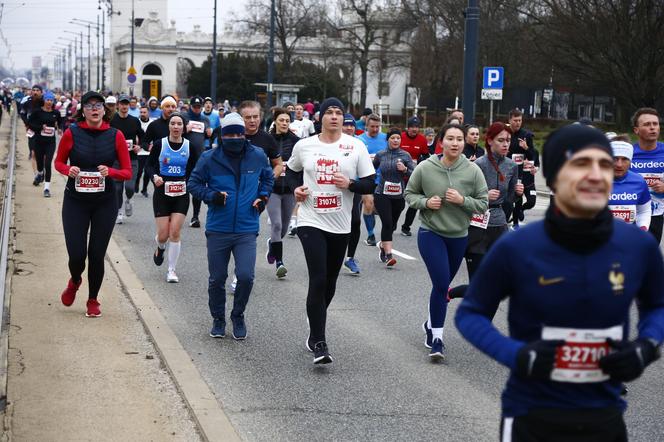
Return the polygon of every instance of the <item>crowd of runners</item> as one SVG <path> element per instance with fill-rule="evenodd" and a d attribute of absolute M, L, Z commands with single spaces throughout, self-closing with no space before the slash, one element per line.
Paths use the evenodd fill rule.
<path fill-rule="evenodd" d="M 439 130 L 423 126 L 418 115 L 409 117 L 404 128 L 382 126 L 382 117 L 367 108 L 357 120 L 337 97 L 317 103 L 288 103 L 265 112 L 257 101 L 249 101 L 217 108 L 209 97 L 192 96 L 186 103 L 171 95 L 141 101 L 125 94 L 104 96 L 92 90 L 80 96 L 57 95 L 36 85 L 17 105 L 26 128 L 35 186 L 42 186 L 43 197 L 50 197 L 51 162 L 67 179 L 62 214 L 71 277 L 60 297 L 66 307 L 74 303 L 87 259 L 89 287 L 86 316 L 102 316 L 97 296 L 104 276 L 104 255 L 115 225 L 130 222 L 135 194 L 151 195 L 155 222 L 155 244 L 151 259 L 157 267 L 166 262 L 166 282 L 178 283 L 177 267 L 183 226 L 205 229 L 209 275 L 208 289 L 212 338 L 226 337 L 227 280 L 234 295 L 230 318 L 233 339 L 244 340 L 248 334 L 244 313 L 252 291 L 261 213 L 266 210 L 269 223 L 266 259 L 279 279 L 287 277 L 287 257 L 300 251 L 283 247 L 286 234 L 299 237 L 308 270 L 306 309 L 309 331 L 303 338 L 315 365 L 333 362 L 326 335 L 327 311 L 335 294 L 338 275 L 343 268 L 355 276 L 363 274 L 355 253 L 360 242 L 377 248 L 377 257 L 388 270 L 398 265 L 393 249 L 396 233 L 408 238 L 416 233 L 418 248 L 432 284 L 421 327 L 430 358 L 436 362 L 446 356 L 443 333 L 449 301 L 463 297 L 455 318 L 457 328 L 468 341 L 512 372 L 503 396 L 502 440 L 626 440 L 623 383 L 637 378 L 658 356 L 664 333 L 664 266 L 659 248 L 664 222 L 664 143 L 660 142 L 659 114 L 652 108 L 637 109 L 632 120 L 633 134 L 604 133 L 582 121 L 553 131 L 544 142 L 542 166 L 533 133 L 523 128 L 523 112 L 513 108 L 505 122 L 495 122 L 485 129 L 465 122 L 463 112 L 454 109 Z M 524 224 L 527 210 L 534 208 L 538 194 L 534 180 L 541 167 L 552 197 L 544 220 Z M 500 302 L 509 297 L 508 336 L 491 323 Z M 629 310 L 635 300 L 639 309 L 638 337 L 629 338 Z M 449 287 L 464 260 L 468 269 L 470 285 Z M 204 224 L 199 218 L 202 203 L 208 206 Z M 417 232 L 410 231 L 418 213 L 421 226 Z M 228 274 L 231 254 L 235 263 L 233 275 Z"/>

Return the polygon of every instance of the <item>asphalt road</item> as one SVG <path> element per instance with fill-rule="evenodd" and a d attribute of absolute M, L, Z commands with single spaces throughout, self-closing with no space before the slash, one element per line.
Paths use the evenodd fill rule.
<path fill-rule="evenodd" d="M 395 269 L 386 269 L 378 260 L 378 250 L 360 243 L 356 256 L 363 272 L 359 278 L 343 272 L 328 314 L 328 343 L 335 362 L 327 366 L 312 366 L 312 355 L 303 348 L 307 332 L 305 308 L 307 271 L 299 239 L 284 238 L 284 254 L 288 277 L 278 281 L 264 258 L 268 228 L 264 214 L 259 238 L 255 284 L 246 313 L 249 338 L 239 343 L 230 338 L 216 339 L 208 337 L 211 321 L 207 304 L 207 266 L 204 229 L 183 228 L 182 252 L 178 266 L 179 284 L 165 283 L 166 264 L 157 268 L 152 261 L 155 231 L 151 201 L 138 194 L 134 199 L 134 215 L 115 228 L 115 237 L 140 278 L 242 437 L 248 441 L 363 440 L 390 440 L 493 441 L 498 439 L 500 412 L 499 398 L 508 371 L 476 350 L 460 337 L 452 321 L 458 301 L 451 302 L 444 337 L 448 354 L 442 365 L 429 362 L 420 325 L 426 317 L 430 283 L 417 249 L 416 237 L 395 236 L 394 248 L 417 259 L 400 259 Z M 631 440 L 663 440 L 664 364 L 659 363 L 649 369 L 645 376 L 630 386 L 630 408 L 626 416 Z M 542 197 L 536 208 L 529 212 L 526 222 L 541 219 L 547 203 Z M 505 303 L 494 320 L 502 331 L 506 331 Z M 468 281 L 464 263 L 453 284 Z M 367 236 L 363 226 L 362 240 Z"/>

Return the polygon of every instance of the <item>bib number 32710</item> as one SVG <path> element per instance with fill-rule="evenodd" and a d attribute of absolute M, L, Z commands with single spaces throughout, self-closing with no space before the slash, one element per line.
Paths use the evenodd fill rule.
<path fill-rule="evenodd" d="M 549 340 L 564 340 L 565 344 L 557 349 L 555 363 L 551 376 L 552 381 L 579 383 L 585 383 L 602 382 L 610 378 L 599 368 L 599 361 L 611 351 L 606 339 L 621 340 L 623 336 L 623 327 L 619 325 L 606 329 L 581 329 L 550 327 L 544 327 L 542 331 L 542 339 Z"/>

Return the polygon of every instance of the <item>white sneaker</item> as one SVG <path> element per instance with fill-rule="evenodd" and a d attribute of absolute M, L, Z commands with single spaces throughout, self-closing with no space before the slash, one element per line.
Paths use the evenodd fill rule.
<path fill-rule="evenodd" d="M 116 224 L 123 224 L 124 218 L 122 214 L 118 214 L 116 220 Z"/>
<path fill-rule="evenodd" d="M 133 212 L 133 207 L 131 201 L 132 200 L 126 200 L 124 206 L 124 213 L 127 217 L 131 217 Z"/>
<path fill-rule="evenodd" d="M 172 283 L 177 283 L 179 282 L 179 278 L 178 277 L 173 269 L 169 269 L 167 275 L 167 279 L 166 277 L 167 282 Z"/>
<path fill-rule="evenodd" d="M 237 283 L 237 278 L 234 274 L 233 280 L 231 284 L 231 292 L 234 293 L 236 289 Z"/>

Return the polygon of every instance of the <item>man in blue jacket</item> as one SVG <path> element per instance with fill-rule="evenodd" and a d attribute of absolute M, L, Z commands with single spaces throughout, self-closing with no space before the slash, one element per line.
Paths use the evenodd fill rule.
<path fill-rule="evenodd" d="M 658 245 L 652 236 L 632 225 L 613 218 L 607 206 L 613 178 L 612 148 L 603 133 L 588 126 L 575 125 L 565 127 L 551 134 L 544 146 L 544 174 L 548 186 L 555 191 L 556 196 L 543 221 L 533 223 L 500 239 L 488 253 L 474 277 L 457 312 L 456 323 L 463 337 L 512 371 L 502 396 L 502 441 L 627 441 L 627 434 L 623 417 L 626 403 L 621 396 L 622 384 L 638 378 L 647 366 L 659 357 L 659 349 L 664 337 L 664 266 Z M 509 296 L 509 336 L 503 335 L 491 322 L 501 301 Z M 629 308 L 635 300 L 639 311 L 638 336 L 634 341 L 629 339 Z"/>
<path fill-rule="evenodd" d="M 221 119 L 221 146 L 216 149 L 205 151 L 201 156 L 188 181 L 188 187 L 191 194 L 208 205 L 206 225 L 209 277 L 209 306 L 213 321 L 210 337 L 224 338 L 226 325 L 225 314 L 226 293 L 225 284 L 228 274 L 228 264 L 232 251 L 236 267 L 237 285 L 235 292 L 233 308 L 230 315 L 233 326 L 233 337 L 237 340 L 244 340 L 247 335 L 244 313 L 253 285 L 256 254 L 256 240 L 259 230 L 259 215 L 264 209 L 274 183 L 274 176 L 268 160 L 263 150 L 250 144 L 245 137 L 244 121 L 238 113 L 232 113 Z"/>

